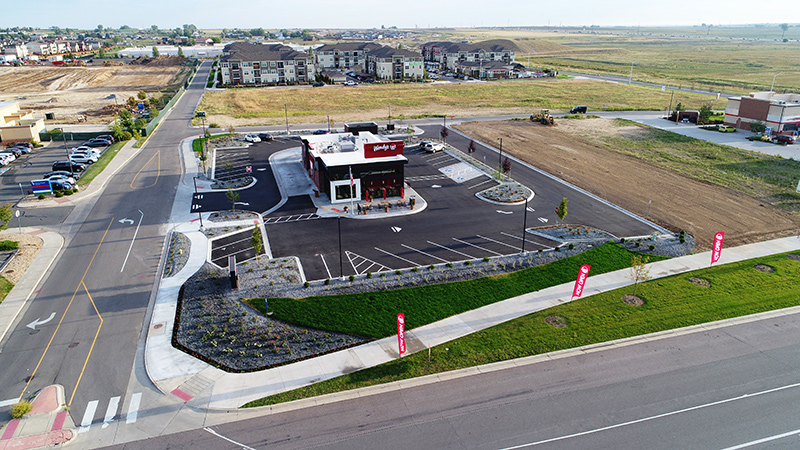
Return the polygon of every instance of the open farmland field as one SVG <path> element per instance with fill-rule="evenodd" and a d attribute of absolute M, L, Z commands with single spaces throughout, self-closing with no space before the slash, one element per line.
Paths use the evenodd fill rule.
<path fill-rule="evenodd" d="M 588 104 L 592 110 L 662 110 L 670 105 L 670 93 L 646 87 L 622 85 L 617 83 L 587 80 L 540 80 L 536 81 L 513 81 L 482 83 L 448 83 L 385 85 L 360 85 L 355 87 L 289 88 L 233 89 L 206 93 L 199 108 L 207 112 L 209 122 L 215 122 L 223 126 L 237 126 L 284 123 L 284 105 L 288 105 L 289 122 L 300 120 L 305 123 L 326 122 L 326 116 L 337 122 L 380 119 L 388 117 L 388 105 L 391 104 L 393 118 L 417 118 L 441 116 L 468 116 L 510 114 L 530 114 L 534 109 L 543 108 L 565 111 L 577 104 Z M 689 109 L 697 109 L 716 97 L 676 92 L 674 102 L 680 101 Z M 725 99 L 714 101 L 714 108 L 725 108 Z"/>
<path fill-rule="evenodd" d="M 800 27 L 790 27 L 784 37 L 791 42 L 779 42 L 783 31 L 777 26 L 767 27 L 678 27 L 643 28 L 629 27 L 601 28 L 473 29 L 458 29 L 443 31 L 435 40 L 448 39 L 456 41 L 466 39 L 472 42 L 494 39 L 510 39 L 518 46 L 516 61 L 527 65 L 623 76 L 629 76 L 631 63 L 635 61 L 633 76 L 636 80 L 694 88 L 745 94 L 755 90 L 768 90 L 776 73 L 787 72 L 777 77 L 775 84 L 776 91 L 795 90 L 800 83 L 800 73 L 796 68 L 796 56 L 800 50 Z"/>
<path fill-rule="evenodd" d="M 179 61 L 167 61 L 162 62 L 104 67 L 100 66 L 74 67 L 54 66 L 35 66 L 5 67 L 0 70 L 0 101 L 19 101 L 22 109 L 33 109 L 38 117 L 43 117 L 45 112 L 55 112 L 58 123 L 76 123 L 78 115 L 87 115 L 89 123 L 108 123 L 113 115 L 115 103 L 113 95 L 118 96 L 116 104 L 122 105 L 127 98 L 135 95 L 140 90 L 151 93 L 178 88 L 191 72 L 191 68 L 182 66 Z"/>
<path fill-rule="evenodd" d="M 652 200 L 649 219 L 674 231 L 683 229 L 695 237 L 700 249 L 708 249 L 715 232 L 726 231 L 726 245 L 739 245 L 781 236 L 796 235 L 800 227 L 800 198 L 794 190 L 800 165 L 797 161 L 757 155 L 744 151 L 701 141 L 625 121 L 605 119 L 558 120 L 558 127 L 547 127 L 525 121 L 466 123 L 454 127 L 481 142 L 495 142 L 503 137 L 503 150 L 528 163 L 641 216 L 647 213 L 648 201 Z"/>

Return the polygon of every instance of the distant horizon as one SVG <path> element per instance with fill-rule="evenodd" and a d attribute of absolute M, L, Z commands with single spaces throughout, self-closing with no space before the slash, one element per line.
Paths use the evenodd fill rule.
<path fill-rule="evenodd" d="M 155 24 L 161 29 L 173 29 L 184 24 L 194 24 L 198 29 L 251 28 L 278 29 L 379 29 L 383 26 L 404 29 L 557 27 L 562 28 L 579 28 L 595 26 L 602 28 L 633 27 L 692 27 L 706 24 L 735 27 L 765 25 L 779 26 L 781 22 L 774 22 L 776 16 L 796 9 L 796 3 L 789 0 L 765 0 L 754 7 L 751 0 L 730 0 L 724 5 L 708 1 L 675 0 L 669 4 L 622 0 L 599 2 L 595 0 L 573 0 L 568 5 L 552 4 L 534 4 L 497 0 L 488 6 L 486 2 L 475 0 L 442 3 L 419 0 L 406 0 L 399 9 L 394 2 L 378 0 L 368 4 L 354 0 L 339 0 L 335 3 L 324 0 L 306 0 L 300 9 L 286 3 L 260 2 L 241 2 L 220 6 L 218 2 L 210 0 L 173 0 L 168 2 L 152 0 L 139 0 L 129 15 L 117 12 L 131 10 L 130 5 L 111 0 L 74 0 L 65 8 L 63 0 L 35 0 L 5 5 L 0 20 L 0 28 L 27 27 L 44 30 L 53 27 L 92 30 L 101 24 L 105 27 L 117 29 L 124 24 L 136 29 L 146 29 Z"/>

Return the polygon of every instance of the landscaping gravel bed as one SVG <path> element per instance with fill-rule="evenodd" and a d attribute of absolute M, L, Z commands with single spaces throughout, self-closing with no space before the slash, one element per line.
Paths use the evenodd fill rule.
<path fill-rule="evenodd" d="M 189 239 L 182 233 L 178 232 L 173 232 L 170 241 L 166 262 L 164 268 L 163 277 L 166 278 L 170 277 L 179 272 L 184 266 L 188 260 L 191 248 Z"/>
<path fill-rule="evenodd" d="M 284 364 L 360 344 L 369 340 L 361 337 L 290 325 L 263 315 L 243 303 L 241 299 L 285 297 L 299 298 L 322 295 L 366 292 L 465 280 L 511 272 L 548 263 L 584 252 L 612 240 L 629 249 L 646 254 L 674 257 L 687 254 L 694 249 L 695 240 L 687 234 L 682 244 L 678 236 L 656 236 L 623 242 L 600 230 L 570 225 L 560 225 L 528 230 L 564 243 L 559 249 L 530 252 L 508 256 L 411 268 L 386 272 L 355 275 L 343 279 L 319 280 L 306 283 L 299 269 L 299 262 L 295 257 L 244 261 L 239 264 L 239 290 L 231 292 L 227 273 L 208 263 L 186 282 L 173 341 L 186 351 L 229 370 L 248 371 Z"/>

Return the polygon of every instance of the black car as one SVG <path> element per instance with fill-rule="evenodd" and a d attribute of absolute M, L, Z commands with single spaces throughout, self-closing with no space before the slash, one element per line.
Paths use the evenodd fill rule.
<path fill-rule="evenodd" d="M 570 110 L 570 114 L 586 114 L 587 112 L 587 106 L 576 106 Z"/>
<path fill-rule="evenodd" d="M 31 143 L 27 142 L 19 142 L 12 144 L 12 146 L 19 147 L 25 147 L 31 149 L 33 149 L 33 145 Z"/>
<path fill-rule="evenodd" d="M 19 158 L 22 153 L 22 151 L 21 149 L 17 147 L 11 146 L 12 147 L 7 147 L 4 151 L 9 153 L 13 153 L 15 157 Z"/>
<path fill-rule="evenodd" d="M 113 136 L 109 135 L 101 135 L 91 139 L 92 140 L 97 140 L 102 139 L 112 143 L 114 142 L 114 140 Z"/>
<path fill-rule="evenodd" d="M 273 140 L 273 136 L 271 134 L 267 133 L 260 133 L 257 135 L 261 140 L 263 142 L 267 141 L 271 141 Z"/>
<path fill-rule="evenodd" d="M 95 147 L 104 147 L 110 145 L 107 141 L 101 140 L 91 140 L 81 144 L 82 146 Z"/>
<path fill-rule="evenodd" d="M 322 129 L 317 129 L 319 130 L 316 130 L 311 134 L 316 135 L 323 135 L 328 134 L 330 133 L 326 130 Z"/>
<path fill-rule="evenodd" d="M 52 166 L 52 170 L 55 171 L 79 172 L 83 172 L 87 167 L 83 164 L 77 163 L 69 161 L 56 161 Z"/>
<path fill-rule="evenodd" d="M 325 85 L 325 83 L 323 82 L 316 82 L 311 85 L 314 87 L 321 87 Z"/>

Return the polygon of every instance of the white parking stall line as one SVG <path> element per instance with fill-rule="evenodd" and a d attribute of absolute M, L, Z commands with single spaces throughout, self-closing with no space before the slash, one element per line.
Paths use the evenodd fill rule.
<path fill-rule="evenodd" d="M 116 396 L 111 398 L 108 405 L 105 415 L 102 427 L 103 429 L 109 426 L 117 412 L 120 400 L 120 396 Z"/>
<path fill-rule="evenodd" d="M 389 270 L 390 268 L 360 255 L 347 251 L 348 258 L 351 262 L 351 266 L 353 259 L 359 259 L 364 260 L 352 268 L 358 274 L 363 274 L 370 271 L 373 266 L 378 266 L 378 271 Z M 371 263 L 363 270 L 358 270 L 357 267 L 361 267 L 364 263 Z M 355 258 L 350 258 L 352 254 Z"/>
<path fill-rule="evenodd" d="M 320 256 L 324 265 L 326 271 L 328 275 L 328 279 L 331 279 L 332 277 L 327 264 L 325 260 L 324 255 L 320 254 Z"/>
<path fill-rule="evenodd" d="M 433 166 L 438 166 L 451 163 L 453 161 L 451 160 L 443 160 L 439 161 L 431 162 L 429 163 Z"/>
<path fill-rule="evenodd" d="M 99 402 L 98 400 L 93 400 L 88 403 L 79 428 L 77 433 L 83 433 L 89 431 L 92 422 Z"/>
<path fill-rule="evenodd" d="M 525 242 L 531 244 L 539 246 L 543 248 L 548 248 L 547 246 L 533 241 L 529 241 L 525 238 Z M 510 233 L 501 232 L 501 234 L 505 235 L 512 238 L 519 240 L 523 240 L 521 237 L 509 234 Z"/>
<path fill-rule="evenodd" d="M 506 243 L 489 238 L 481 235 L 476 235 L 479 237 L 486 240 L 515 249 L 516 250 L 520 250 L 520 248 L 514 246 Z"/>
<path fill-rule="evenodd" d="M 419 266 L 421 265 L 417 263 L 394 254 L 384 250 L 377 247 L 373 247 L 377 250 L 387 255 L 392 256 L 415 266 Z"/>
<path fill-rule="evenodd" d="M 138 417 L 138 412 L 140 404 L 142 393 L 134 393 L 131 397 L 131 399 L 126 416 L 126 423 L 131 424 L 136 422 Z"/>
<path fill-rule="evenodd" d="M 353 261 L 355 259 L 361 258 L 360 257 L 360 256 L 355 254 L 348 251 L 345 251 L 346 255 L 348 259 L 348 261 L 353 269 L 353 271 L 357 274 L 359 273 Z M 352 256 L 355 255 L 355 258 Z"/>
<path fill-rule="evenodd" d="M 215 261 L 227 261 L 228 257 L 231 256 L 235 256 L 249 251 L 253 249 L 251 248 L 247 248 L 237 252 L 228 254 L 222 257 L 212 259 L 212 262 L 216 264 L 222 266 Z M 237 258 L 237 264 L 242 261 Z"/>
<path fill-rule="evenodd" d="M 461 240 L 456 238 L 451 238 L 454 240 L 461 243 L 474 247 L 487 252 L 492 253 L 497 256 L 502 256 L 502 254 L 488 249 L 471 243 L 466 241 Z"/>
<path fill-rule="evenodd" d="M 443 249 L 445 249 L 471 259 L 475 259 L 475 257 L 471 255 L 452 249 L 443 245 L 441 245 L 431 241 L 427 241 L 428 244 L 434 245 Z"/>
<path fill-rule="evenodd" d="M 417 252 L 432 258 L 439 260 L 443 262 L 448 262 L 450 261 L 435 256 L 420 250 L 414 248 L 404 244 L 401 244 L 401 246 L 406 248 Z"/>
<path fill-rule="evenodd" d="M 431 155 L 432 157 L 428 158 L 428 162 L 443 160 L 447 159 L 448 160 L 452 158 L 449 155 L 445 154 L 441 154 L 437 156 L 439 157 L 434 157 Z"/>
<path fill-rule="evenodd" d="M 370 269 L 374 266 L 378 265 L 379 266 L 379 270 L 380 272 L 381 268 L 386 268 L 386 267 L 374 262 L 367 260 L 368 262 L 372 262 L 372 264 L 366 268 L 364 272 L 361 273 L 365 273 L 370 272 L 372 271 Z"/>
<path fill-rule="evenodd" d="M 494 181 L 490 178 L 482 182 L 468 187 L 468 189 L 472 189 L 487 183 Z"/>

